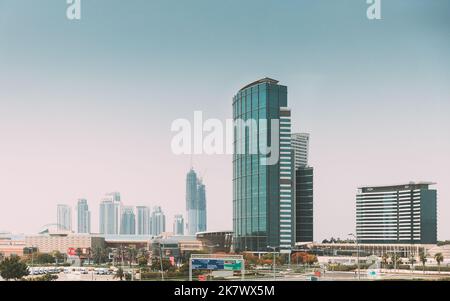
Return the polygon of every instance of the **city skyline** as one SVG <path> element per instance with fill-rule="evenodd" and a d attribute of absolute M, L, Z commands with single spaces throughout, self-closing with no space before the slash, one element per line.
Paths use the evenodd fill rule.
<path fill-rule="evenodd" d="M 83 18 L 79 23 L 67 22 L 63 13 L 67 3 L 44 0 L 34 7 L 24 0 L 1 0 L 0 5 L 0 36 L 5 43 L 0 44 L 0 102 L 2 106 L 0 117 L 2 205 L 5 210 L 0 210 L 0 230 L 35 234 L 44 225 L 55 221 L 55 205 L 62 202 L 74 205 L 79 197 L 89 200 L 93 231 L 98 232 L 99 203 L 107 191 L 121 191 L 125 204 L 162 205 L 168 218 L 167 225 L 172 225 L 171 219 L 185 207 L 184 175 L 191 166 L 191 156 L 175 156 L 170 149 L 170 123 L 177 118 L 192 119 L 194 110 L 202 110 L 205 116 L 223 120 L 231 117 L 231 98 L 242 85 L 262 77 L 276 78 L 288 87 L 294 125 L 292 131 L 311 133 L 310 163 L 314 168 L 315 240 L 320 240 L 331 236 L 345 238 L 354 230 L 354 196 L 358 186 L 370 184 L 386 184 L 428 180 L 438 183 L 438 239 L 450 239 L 450 158 L 450 141 L 445 138 L 450 130 L 449 112 L 450 42 L 447 38 L 450 31 L 450 2 L 437 0 L 431 6 L 422 1 L 383 1 L 383 20 L 371 23 L 366 19 L 366 1 L 287 1 L 267 1 L 263 6 L 256 0 L 220 2 L 197 1 L 189 4 L 176 1 L 137 1 L 125 11 L 118 1 L 97 0 L 84 3 Z M 192 155 L 192 161 L 200 175 L 208 179 L 208 230 L 232 229 L 232 181 L 231 156 Z M 256 4 L 261 10 L 252 11 Z"/>

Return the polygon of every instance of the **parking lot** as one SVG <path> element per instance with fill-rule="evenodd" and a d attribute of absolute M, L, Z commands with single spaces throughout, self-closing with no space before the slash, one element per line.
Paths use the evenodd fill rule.
<path fill-rule="evenodd" d="M 77 268 L 71 267 L 29 267 L 30 275 L 25 278 L 35 278 L 40 277 L 47 274 L 57 275 L 58 277 L 57 281 L 113 281 L 117 280 L 114 277 L 116 273 L 114 269 L 100 268 L 76 267 Z"/>

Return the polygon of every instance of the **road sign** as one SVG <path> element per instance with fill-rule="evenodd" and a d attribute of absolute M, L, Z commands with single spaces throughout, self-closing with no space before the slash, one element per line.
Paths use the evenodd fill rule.
<path fill-rule="evenodd" d="M 227 270 L 238 271 L 242 269 L 242 261 L 232 260 L 228 260 L 224 261 L 224 270 Z"/>

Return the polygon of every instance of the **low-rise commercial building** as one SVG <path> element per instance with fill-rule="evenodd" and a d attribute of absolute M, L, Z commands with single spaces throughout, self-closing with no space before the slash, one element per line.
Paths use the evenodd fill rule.
<path fill-rule="evenodd" d="M 45 234 L 25 236 L 25 243 L 26 247 L 32 248 L 37 248 L 38 252 L 45 253 L 51 253 L 55 251 L 58 251 L 64 254 L 68 253 L 71 250 L 80 248 L 81 249 L 93 249 L 105 246 L 105 241 L 104 237 L 86 234 L 60 233 L 49 233 Z"/>
<path fill-rule="evenodd" d="M 233 232 L 231 231 L 208 231 L 206 232 L 199 232 L 196 234 L 196 238 L 203 243 L 204 249 L 211 253 L 220 252 L 226 253 L 230 253 L 232 244 Z"/>
<path fill-rule="evenodd" d="M 25 240 L 22 238 L 18 238 L 10 237 L 4 236 L 6 237 L 0 237 L 0 257 L 9 257 L 14 255 L 19 256 L 23 256 L 25 245 Z"/>

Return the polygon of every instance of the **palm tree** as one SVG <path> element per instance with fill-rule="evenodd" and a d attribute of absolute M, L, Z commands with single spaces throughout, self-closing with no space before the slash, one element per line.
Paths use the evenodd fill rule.
<path fill-rule="evenodd" d="M 124 276 L 124 272 L 122 268 L 123 267 L 120 267 L 117 271 L 115 276 L 114 274 L 114 278 L 119 278 L 121 282 L 123 280 Z"/>
<path fill-rule="evenodd" d="M 441 270 L 440 265 L 441 263 L 444 259 L 444 257 L 442 253 L 436 253 L 434 257 L 434 258 L 436 261 L 438 265 L 439 270 L 439 274 Z"/>
<path fill-rule="evenodd" d="M 382 257 L 382 262 L 385 268 L 386 268 L 389 258 L 389 254 L 385 253 L 384 253 Z"/>
<path fill-rule="evenodd" d="M 133 262 L 134 263 L 136 259 L 138 254 L 138 250 L 135 248 L 129 248 L 128 250 L 130 266 L 131 266 Z"/>
<path fill-rule="evenodd" d="M 411 267 L 411 271 L 415 270 L 414 269 L 414 265 L 416 261 L 415 257 L 412 255 L 410 255 L 409 262 L 410 260 Z"/>
<path fill-rule="evenodd" d="M 420 251 L 419 256 L 421 263 L 422 261 L 423 269 L 423 273 L 425 273 L 425 265 L 427 261 L 427 259 L 426 255 L 424 251 Z"/>

